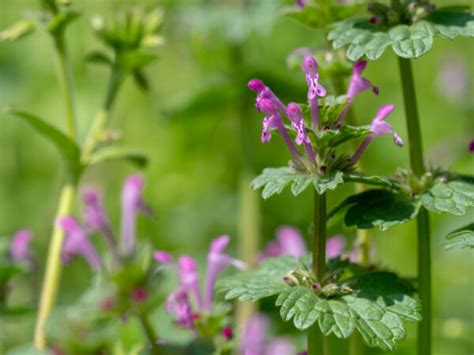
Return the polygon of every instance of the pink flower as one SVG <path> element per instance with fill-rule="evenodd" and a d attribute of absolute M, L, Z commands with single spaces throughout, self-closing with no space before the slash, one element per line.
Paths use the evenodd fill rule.
<path fill-rule="evenodd" d="M 314 127 L 320 127 L 319 117 L 318 96 L 322 97 L 326 95 L 326 90 L 323 86 L 319 84 L 318 64 L 315 57 L 310 54 L 303 59 L 302 68 L 305 73 L 305 76 L 308 87 L 308 92 L 307 97 L 310 105 L 311 111 L 311 116 Z"/>
<path fill-rule="evenodd" d="M 32 232 L 27 229 L 21 229 L 15 233 L 10 244 L 10 255 L 13 261 L 18 262 L 33 262 L 33 256 L 29 248 L 32 237 Z"/>
<path fill-rule="evenodd" d="M 80 255 L 86 260 L 93 269 L 99 269 L 101 266 L 101 259 L 92 243 L 90 242 L 89 237 L 86 232 L 74 218 L 70 217 L 63 217 L 58 220 L 58 224 L 65 232 L 65 238 L 62 251 L 62 256 L 63 262 L 67 263 L 72 260 L 73 256 Z"/>

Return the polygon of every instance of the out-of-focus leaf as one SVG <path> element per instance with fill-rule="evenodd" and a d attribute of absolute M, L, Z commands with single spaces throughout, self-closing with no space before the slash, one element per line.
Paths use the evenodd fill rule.
<path fill-rule="evenodd" d="M 433 212 L 441 213 L 444 212 L 459 216 L 465 214 L 468 207 L 474 207 L 474 184 L 470 184 L 462 181 L 452 181 L 447 183 L 440 183 L 436 184 L 430 189 L 421 195 L 421 202 L 425 208 Z"/>
<path fill-rule="evenodd" d="M 35 28 L 35 24 L 31 21 L 23 19 L 18 21 L 9 27 L 5 29 L 0 32 L 0 41 L 12 41 L 10 42 L 16 41 L 34 32 Z"/>
<path fill-rule="evenodd" d="M 113 63 L 112 59 L 105 53 L 100 51 L 95 51 L 88 53 L 86 57 L 85 58 L 86 61 L 92 63 L 105 65 L 110 67 L 114 64 Z"/>
<path fill-rule="evenodd" d="M 128 161 L 140 167 L 146 166 L 148 162 L 148 156 L 143 152 L 129 148 L 123 147 L 108 146 L 99 149 L 95 151 L 92 155 L 90 160 L 90 164 L 95 164 L 107 161 L 119 160 Z"/>
<path fill-rule="evenodd" d="M 118 58 L 118 64 L 123 71 L 127 72 L 133 72 L 147 65 L 156 60 L 158 56 L 154 53 L 141 50 L 135 50 L 133 51 L 126 51 L 120 54 Z"/>
<path fill-rule="evenodd" d="M 399 187 L 397 183 L 385 177 L 367 175 L 360 173 L 352 172 L 354 173 L 348 173 L 344 174 L 344 182 L 356 182 L 366 184 L 368 185 L 381 186 L 389 188 L 395 188 L 395 189 Z"/>
<path fill-rule="evenodd" d="M 69 25 L 80 16 L 79 12 L 71 10 L 67 10 L 59 13 L 54 17 L 50 21 L 48 25 L 48 30 L 51 34 L 56 35 L 63 33 L 68 25 Z"/>
<path fill-rule="evenodd" d="M 144 72 L 140 70 L 135 70 L 133 73 L 133 78 L 136 85 L 141 89 L 146 92 L 150 90 L 150 85 L 148 80 Z"/>
<path fill-rule="evenodd" d="M 79 158 L 80 156 L 80 149 L 76 143 L 62 132 L 39 117 L 28 112 L 15 109 L 11 109 L 7 112 L 24 120 L 29 124 L 40 134 L 56 146 L 56 147 L 60 152 L 68 167 L 68 171 L 76 176 L 80 173 L 81 167 Z"/>
<path fill-rule="evenodd" d="M 51 353 L 48 351 L 44 351 L 36 349 L 32 344 L 25 344 L 27 345 L 22 345 L 14 348 L 10 350 L 5 354 L 7 355 L 48 355 Z"/>
<path fill-rule="evenodd" d="M 381 230 L 385 230 L 395 225 L 404 223 L 414 218 L 418 213 L 421 205 L 416 201 L 402 195 L 398 193 L 382 189 L 376 190 L 368 190 L 358 194 L 350 196 L 330 212 L 328 218 L 332 217 L 339 211 L 347 207 L 349 207 L 345 214 L 345 224 L 348 226 L 355 226 L 361 229 L 366 229 L 378 226 Z"/>
<path fill-rule="evenodd" d="M 454 248 L 460 248 L 458 249 L 467 248 L 474 249 L 474 222 L 468 225 L 451 232 L 446 236 L 446 240 L 443 245 L 447 251 Z"/>
<path fill-rule="evenodd" d="M 322 194 L 328 190 L 333 190 L 340 184 L 344 182 L 342 172 L 336 172 L 334 175 L 321 177 L 317 176 L 303 174 L 290 167 L 282 167 L 280 168 L 267 168 L 263 170 L 263 172 L 252 181 L 251 186 L 254 190 L 256 190 L 263 187 L 262 198 L 267 199 L 275 194 L 281 193 L 287 185 L 291 184 L 291 191 L 295 196 L 303 192 L 311 183 L 319 194 Z"/>

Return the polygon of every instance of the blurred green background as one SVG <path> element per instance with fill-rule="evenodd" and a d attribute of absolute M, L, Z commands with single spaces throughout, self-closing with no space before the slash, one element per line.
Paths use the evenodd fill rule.
<path fill-rule="evenodd" d="M 280 0 L 253 1 L 244 11 L 239 1 L 196 1 L 190 0 L 146 1 L 78 0 L 73 2 L 84 14 L 71 26 L 67 36 L 74 69 L 80 138 L 84 137 L 104 95 L 108 71 L 83 61 L 86 54 L 100 46 L 90 30 L 90 16 L 98 12 L 106 17 L 123 4 L 160 5 L 165 11 L 164 35 L 167 41 L 160 53 L 160 60 L 146 70 L 152 85 L 150 93 L 140 92 L 130 80 L 120 93 L 109 127 L 121 134 L 123 144 L 140 148 L 150 156 L 150 164 L 143 172 L 146 178 L 146 198 L 156 211 L 156 219 L 139 219 L 139 236 L 151 241 L 156 248 L 194 255 L 204 260 L 209 241 L 218 234 L 237 235 L 239 210 L 239 187 L 244 167 L 255 175 L 265 167 L 285 165 L 290 156 L 278 138 L 263 146 L 260 142 L 261 116 L 254 111 L 254 95 L 245 85 L 253 77 L 262 78 L 284 100 L 304 101 L 306 88 L 302 71 L 287 66 L 286 56 L 296 48 L 306 46 L 317 48 L 325 45 L 322 33 L 279 15 Z M 19 228 L 28 227 L 34 231 L 33 247 L 40 261 L 40 269 L 29 279 L 15 280 L 14 302 L 37 303 L 50 233 L 62 178 L 60 159 L 55 149 L 23 123 L 0 113 L 0 235 L 5 239 Z M 433 167 L 453 168 L 462 173 L 474 173 L 474 155 L 468 153 L 468 143 L 474 134 L 472 90 L 474 47 L 468 38 L 453 41 L 437 40 L 434 49 L 414 62 L 414 66 L 427 162 Z M 473 220 L 471 215 L 460 218 L 432 215 L 432 246 L 434 302 L 434 354 L 472 354 L 474 350 L 474 283 L 474 259 L 471 251 L 444 251 L 440 245 L 446 233 Z M 38 114 L 59 127 L 63 127 L 63 104 L 56 80 L 50 38 L 44 33 L 34 33 L 18 43 L 0 43 L 0 107 L 14 105 Z M 390 120 L 403 139 L 407 140 L 397 63 L 393 53 L 389 49 L 378 62 L 369 63 L 365 76 L 380 87 L 380 95 L 362 94 L 355 103 L 355 114 L 360 123 L 369 123 L 380 104 L 395 103 L 396 109 Z M 412 222 L 383 232 L 373 231 L 377 262 L 408 277 L 416 276 L 416 247 L 415 226 Z M 311 194 L 309 190 L 295 199 L 287 192 L 260 203 L 262 245 L 274 237 L 275 228 L 283 224 L 292 224 L 307 232 L 311 214 Z M 84 175 L 81 185 L 96 185 L 103 190 L 109 215 L 115 226 L 119 225 L 121 185 L 125 177 L 136 169 L 124 163 L 107 163 L 91 169 Z M 375 174 L 393 174 L 398 167 L 408 167 L 408 150 L 394 146 L 390 138 L 384 136 L 372 144 L 363 158 L 364 169 Z M 91 274 L 84 262 L 78 260 L 64 269 L 58 303 L 73 302 L 88 285 Z M 32 334 L 34 316 L 0 322 L 0 343 L 7 347 L 28 342 Z M 37 9 L 36 0 L 2 0 L 0 14 L 0 29 L 8 26 L 21 15 Z M 409 326 L 409 337 L 394 354 L 414 354 L 415 326 Z M 329 196 L 330 208 L 352 192 L 352 186 L 346 186 Z M 354 237 L 355 231 L 335 224 L 330 232 Z"/>

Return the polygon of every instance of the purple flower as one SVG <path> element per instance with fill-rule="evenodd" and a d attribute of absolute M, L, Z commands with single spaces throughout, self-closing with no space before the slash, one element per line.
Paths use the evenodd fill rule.
<path fill-rule="evenodd" d="M 311 55 L 307 55 L 304 59 L 302 64 L 302 68 L 305 73 L 305 75 L 308 87 L 308 93 L 307 97 L 311 108 L 311 116 L 314 127 L 319 127 L 320 124 L 319 119 L 318 96 L 322 97 L 326 95 L 326 89 L 321 85 L 319 83 L 318 65 L 316 59 Z"/>
<path fill-rule="evenodd" d="M 265 115 L 263 122 L 262 134 L 261 139 L 262 143 L 270 141 L 271 137 L 271 129 L 276 128 L 279 132 L 283 138 L 289 149 L 292 154 L 293 158 L 297 160 L 299 159 L 299 154 L 291 139 L 288 134 L 284 125 L 281 117 L 272 100 L 268 99 L 261 99 L 257 104 L 259 110 L 266 114 Z"/>
<path fill-rule="evenodd" d="M 27 229 L 22 229 L 17 231 L 14 235 L 10 244 L 10 256 L 13 261 L 18 262 L 33 262 L 33 256 L 29 248 L 32 237 L 32 232 Z"/>
<path fill-rule="evenodd" d="M 474 153 L 474 139 L 472 139 L 469 144 L 469 146 L 468 151 L 472 153 L 473 151 Z"/>
<path fill-rule="evenodd" d="M 190 329 L 194 329 L 194 318 L 191 305 L 189 300 L 189 296 L 188 291 L 183 288 L 184 287 L 180 287 L 170 294 L 167 299 L 165 308 L 168 313 L 172 313 L 176 315 L 176 322 L 178 326 L 183 327 Z"/>
<path fill-rule="evenodd" d="M 305 123 L 303 118 L 301 109 L 298 104 L 292 102 L 288 104 L 287 114 L 291 121 L 293 129 L 297 132 L 296 140 L 295 140 L 298 145 L 304 144 L 305 150 L 308 156 L 308 159 L 314 164 L 316 163 L 314 150 L 311 144 L 311 141 L 305 130 Z"/>
<path fill-rule="evenodd" d="M 195 317 L 200 312 L 210 313 L 212 309 L 214 291 L 214 287 L 218 274 L 225 268 L 230 265 L 234 266 L 241 269 L 245 268 L 245 264 L 242 262 L 233 258 L 224 252 L 230 241 L 230 236 L 224 235 L 212 240 L 207 259 L 208 263 L 207 268 L 206 293 L 203 295 L 200 288 L 199 277 L 196 260 L 189 256 L 182 256 L 179 258 L 177 268 L 171 255 L 162 251 L 158 251 L 153 254 L 155 259 L 158 263 L 175 266 L 178 271 L 180 282 L 179 288 L 169 296 L 169 304 L 168 311 L 176 314 L 178 321 L 178 325 L 183 325 L 193 330 L 192 320 L 182 321 L 186 318 L 184 315 Z M 194 312 L 189 301 L 191 293 L 194 297 L 198 312 Z"/>
<path fill-rule="evenodd" d="M 214 291 L 214 287 L 218 274 L 229 265 L 232 265 L 237 268 L 241 269 L 245 269 L 245 264 L 241 261 L 233 258 L 224 252 L 230 241 L 230 236 L 224 235 L 213 240 L 211 244 L 207 259 L 207 268 L 206 291 L 204 302 L 204 308 L 206 311 L 210 311 L 212 306 Z"/>
<path fill-rule="evenodd" d="M 450 101 L 456 103 L 462 102 L 469 99 L 471 97 L 469 93 L 471 92 L 470 87 L 471 85 L 469 72 L 469 68 L 464 57 L 458 54 L 451 54 L 444 58 L 438 72 L 437 79 L 437 88 L 440 95 Z"/>
<path fill-rule="evenodd" d="M 248 320 L 241 339 L 240 338 L 239 355 L 290 355 L 295 354 L 296 350 L 291 341 L 284 337 L 278 337 L 268 342 L 266 340 L 266 336 L 268 332 L 268 321 L 266 317 L 260 314 L 256 314 Z"/>
<path fill-rule="evenodd" d="M 306 244 L 303 237 L 299 231 L 295 228 L 291 226 L 282 226 L 277 229 L 276 236 L 276 240 L 270 241 L 267 245 L 265 249 L 260 254 L 257 261 L 261 261 L 267 258 L 285 255 L 300 257 L 306 254 L 307 250 Z"/>
<path fill-rule="evenodd" d="M 375 118 L 373 120 L 370 127 L 371 133 L 367 136 L 358 149 L 350 159 L 350 163 L 352 164 L 358 161 L 365 150 L 372 140 L 381 135 L 385 135 L 393 132 L 393 127 L 388 123 L 384 121 L 392 112 L 394 108 L 394 104 L 388 104 L 380 107 Z M 403 146 L 403 141 L 395 131 L 393 134 L 395 144 L 399 146 Z"/>
<path fill-rule="evenodd" d="M 134 250 L 135 240 L 136 218 L 137 212 L 142 212 L 148 215 L 152 215 L 152 211 L 150 207 L 146 205 L 142 197 L 144 181 L 141 175 L 132 175 L 127 178 L 123 187 L 121 200 L 122 204 L 121 233 L 124 253 L 129 254 Z"/>
<path fill-rule="evenodd" d="M 264 84 L 261 80 L 257 79 L 253 79 L 248 82 L 248 88 L 253 91 L 257 93 L 256 102 L 256 107 L 257 111 L 260 111 L 259 104 L 260 100 L 267 99 L 271 100 L 276 107 L 283 112 L 286 112 L 286 107 L 277 96 L 273 93 L 271 89 Z"/>
<path fill-rule="evenodd" d="M 58 220 L 58 224 L 65 231 L 65 238 L 62 251 L 62 256 L 63 262 L 67 263 L 71 261 L 73 256 L 78 255 L 84 257 L 91 267 L 98 270 L 101 266 L 101 260 L 94 246 L 92 245 L 86 232 L 74 218 L 70 217 L 63 217 Z"/>
<path fill-rule="evenodd" d="M 306 5 L 306 0 L 295 0 L 296 5 L 301 9 L 303 9 Z"/>
<path fill-rule="evenodd" d="M 348 102 L 346 106 L 338 119 L 338 124 L 342 125 L 353 101 L 356 95 L 362 92 L 371 88 L 374 93 L 376 94 L 380 93 L 378 87 L 374 86 L 370 81 L 360 75 L 364 71 L 367 64 L 366 60 L 361 60 L 354 64 L 353 69 L 353 73 L 346 96 L 348 97 Z"/>
<path fill-rule="evenodd" d="M 82 196 L 84 204 L 83 218 L 85 225 L 93 231 L 98 231 L 111 230 L 104 210 L 102 204 L 98 191 L 94 189 L 90 188 L 85 190 Z"/>
<path fill-rule="evenodd" d="M 346 239 L 342 236 L 334 236 L 327 240 L 326 247 L 326 258 L 329 259 L 335 258 L 342 254 L 343 251 L 346 244 Z"/>

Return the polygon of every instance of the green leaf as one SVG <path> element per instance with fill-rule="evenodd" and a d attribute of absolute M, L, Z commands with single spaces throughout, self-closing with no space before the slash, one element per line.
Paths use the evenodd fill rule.
<path fill-rule="evenodd" d="M 148 163 L 148 159 L 147 155 L 143 152 L 129 148 L 123 147 L 108 146 L 99 149 L 95 151 L 92 155 L 90 160 L 90 164 L 95 164 L 100 163 L 106 161 L 121 160 L 128 161 L 140 167 L 145 167 Z"/>
<path fill-rule="evenodd" d="M 339 211 L 347 207 L 348 208 L 345 214 L 345 224 L 348 226 L 355 226 L 360 229 L 366 229 L 378 226 L 381 230 L 385 230 L 395 225 L 404 223 L 414 218 L 419 213 L 420 204 L 398 193 L 382 189 L 368 190 L 347 198 L 329 213 L 328 218 L 332 217 Z"/>
<path fill-rule="evenodd" d="M 356 127 L 348 125 L 345 125 L 339 129 L 332 129 L 328 130 L 320 131 L 319 137 L 317 143 L 323 147 L 328 147 L 335 148 L 340 145 L 349 141 L 363 137 L 368 136 L 371 132 L 368 126 L 362 126 Z"/>
<path fill-rule="evenodd" d="M 339 282 L 353 290 L 349 293 L 341 293 L 328 298 L 304 285 L 290 286 L 283 281 L 283 277 L 293 270 L 302 269 L 301 265 L 294 257 L 284 256 L 265 260 L 257 269 L 235 276 L 219 280 L 217 284 L 217 289 L 222 292 L 226 292 L 226 299 L 238 299 L 242 301 L 254 301 L 279 294 L 275 304 L 280 307 L 280 315 L 284 321 L 293 321 L 294 326 L 300 330 L 306 330 L 316 322 L 324 335 L 333 334 L 340 338 L 348 338 L 356 328 L 370 346 L 375 346 L 387 351 L 394 349 L 397 343 L 407 337 L 403 321 L 413 322 L 421 320 L 419 301 L 413 297 L 414 291 L 413 287 L 392 273 L 386 272 L 377 272 L 358 275 Z"/>
<path fill-rule="evenodd" d="M 446 237 L 447 240 L 443 243 L 443 245 L 447 251 L 454 248 L 467 248 L 474 249 L 474 222 L 468 225 L 451 232 Z"/>
<path fill-rule="evenodd" d="M 93 51 L 89 53 L 88 53 L 85 58 L 86 61 L 91 63 L 105 65 L 109 67 L 112 67 L 113 63 L 112 59 L 105 53 L 100 51 Z"/>
<path fill-rule="evenodd" d="M 460 181 L 452 181 L 447 183 L 440 183 L 436 184 L 429 190 L 421 195 L 421 202 L 425 208 L 433 212 L 441 213 L 442 212 L 446 212 L 451 214 L 460 216 L 465 214 L 468 207 L 474 207 L 474 184 L 472 184 Z"/>
<path fill-rule="evenodd" d="M 225 299 L 233 299 L 237 298 L 241 301 L 253 301 L 279 294 L 290 287 L 283 282 L 283 277 L 291 270 L 300 266 L 300 262 L 294 257 L 288 256 L 281 256 L 283 257 L 270 258 L 263 261 L 256 269 L 248 271 L 229 277 L 218 280 L 216 287 L 216 291 L 225 293 Z"/>
<path fill-rule="evenodd" d="M 328 190 L 333 190 L 340 184 L 344 182 L 342 172 L 336 172 L 334 175 L 321 177 L 303 174 L 290 167 L 283 167 L 279 168 L 267 168 L 263 170 L 263 172 L 252 181 L 251 186 L 254 190 L 256 190 L 263 187 L 262 198 L 267 199 L 275 194 L 281 193 L 287 185 L 291 184 L 291 192 L 296 196 L 302 192 L 312 183 L 317 192 L 321 194 Z"/>
<path fill-rule="evenodd" d="M 48 351 L 44 351 L 36 349 L 33 345 L 29 344 L 25 344 L 27 345 L 23 345 L 15 347 L 9 350 L 6 354 L 7 355 L 47 355 L 51 353 Z"/>
<path fill-rule="evenodd" d="M 135 83 L 139 88 L 145 92 L 149 91 L 150 89 L 150 84 L 145 74 L 142 70 L 135 70 L 133 73 L 133 78 Z"/>
<path fill-rule="evenodd" d="M 5 41 L 12 41 L 10 42 L 16 41 L 30 34 L 35 31 L 35 26 L 33 22 L 28 20 L 23 19 L 18 21 L 9 27 L 4 30 L 0 32 L 0 42 Z"/>
<path fill-rule="evenodd" d="M 405 58 L 416 58 L 428 52 L 433 44 L 433 36 L 452 39 L 459 36 L 474 37 L 474 17 L 471 12 L 454 11 L 440 8 L 422 20 L 412 25 L 397 25 L 387 31 L 369 24 L 368 19 L 343 21 L 335 24 L 328 36 L 335 49 L 347 46 L 347 55 L 350 60 L 355 61 L 365 56 L 371 60 L 377 60 L 389 45 L 398 56 Z"/>
<path fill-rule="evenodd" d="M 15 109 L 11 109 L 7 112 L 24 120 L 29 124 L 40 134 L 56 146 L 56 147 L 60 152 L 68 167 L 68 171 L 77 177 L 81 170 L 80 161 L 80 149 L 76 143 L 62 132 L 39 117 L 31 113 Z"/>
<path fill-rule="evenodd" d="M 121 53 L 117 60 L 120 67 L 124 72 L 133 72 L 142 68 L 156 60 L 158 58 L 158 54 L 147 51 L 141 50 L 132 50 L 126 51 Z"/>
<path fill-rule="evenodd" d="M 344 174 L 344 182 L 354 182 L 361 183 L 369 185 L 380 186 L 394 189 L 398 189 L 399 185 L 395 182 L 385 177 L 365 175 L 365 174 L 353 172 L 354 173 L 348 173 Z"/>
<path fill-rule="evenodd" d="M 80 16 L 79 12 L 71 10 L 67 10 L 58 14 L 52 18 L 48 25 L 48 31 L 52 34 L 56 36 L 64 32 L 68 25 L 69 25 Z"/>

